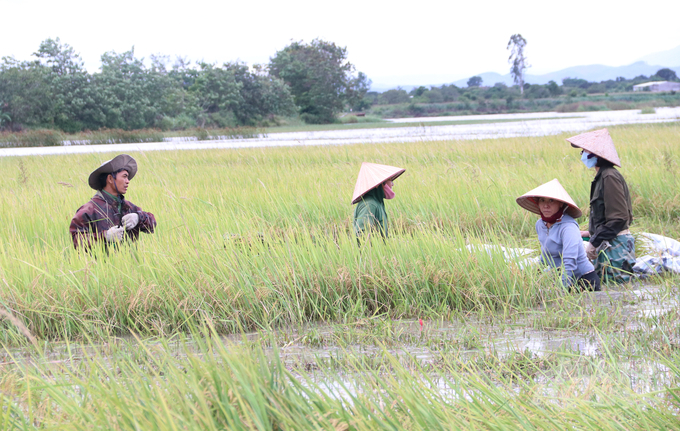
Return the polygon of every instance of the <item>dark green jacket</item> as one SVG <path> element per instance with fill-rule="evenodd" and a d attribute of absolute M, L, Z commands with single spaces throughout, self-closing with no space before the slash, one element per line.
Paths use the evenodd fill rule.
<path fill-rule="evenodd" d="M 357 236 L 369 233 L 372 231 L 378 232 L 384 237 L 388 237 L 388 218 L 385 210 L 384 201 L 384 192 L 382 187 L 378 186 L 365 194 L 354 209 L 354 229 Z"/>
<path fill-rule="evenodd" d="M 590 241 L 593 246 L 597 247 L 605 240 L 609 241 L 615 238 L 619 232 L 628 229 L 633 220 L 631 197 L 626 182 L 621 173 L 611 166 L 605 166 L 600 168 L 591 185 L 589 227 L 591 237 Z"/>

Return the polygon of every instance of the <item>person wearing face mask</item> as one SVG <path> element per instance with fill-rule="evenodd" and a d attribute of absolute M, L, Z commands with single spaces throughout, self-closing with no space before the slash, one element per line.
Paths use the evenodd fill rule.
<path fill-rule="evenodd" d="M 70 224 L 70 231 L 75 249 L 83 248 L 89 250 L 95 242 L 101 242 L 106 246 L 115 244 L 125 240 L 134 241 L 138 239 L 140 232 L 153 233 L 156 225 L 156 220 L 153 214 L 149 212 L 145 212 L 139 207 L 126 200 L 124 195 L 127 191 L 130 182 L 137 172 L 137 164 L 134 158 L 125 154 L 121 154 L 103 164 L 90 174 L 88 182 L 91 188 L 98 191 L 90 201 L 78 209 Z"/>
<path fill-rule="evenodd" d="M 363 162 L 360 170 L 352 199 L 352 204 L 357 204 L 354 211 L 354 231 L 358 238 L 364 235 L 369 235 L 374 232 L 378 233 L 384 238 L 388 237 L 388 218 L 385 209 L 384 200 L 394 198 L 395 194 L 393 190 L 394 180 L 406 171 L 405 169 L 372 163 Z"/>
<path fill-rule="evenodd" d="M 595 262 L 595 268 L 604 282 L 625 283 L 630 281 L 635 263 L 635 241 L 628 228 L 633 221 L 632 204 L 629 189 L 623 176 L 614 166 L 622 167 L 611 136 L 606 128 L 571 137 L 566 140 L 574 147 L 581 149 L 581 159 L 587 168 L 595 168 L 596 174 L 591 184 L 590 199 L 589 231 L 581 231 L 582 237 L 590 237 L 586 249 L 588 257 Z"/>
<path fill-rule="evenodd" d="M 571 291 L 575 285 L 580 289 L 600 291 L 600 279 L 593 265 L 587 257 L 583 246 L 578 223 L 575 219 L 581 217 L 582 213 L 558 180 L 555 179 L 528 192 L 516 199 L 517 204 L 540 217 L 535 226 L 541 248 L 541 263 L 562 270 L 562 284 Z"/>

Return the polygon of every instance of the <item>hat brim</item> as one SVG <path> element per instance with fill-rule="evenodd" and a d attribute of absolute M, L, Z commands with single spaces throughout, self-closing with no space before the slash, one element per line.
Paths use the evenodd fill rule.
<path fill-rule="evenodd" d="M 363 162 L 355 187 L 351 203 L 355 204 L 359 202 L 365 194 L 387 181 L 393 181 L 405 172 L 405 169 L 386 165 L 381 165 L 373 163 Z"/>
<path fill-rule="evenodd" d="M 88 179 L 88 183 L 91 188 L 95 190 L 99 190 L 99 176 L 102 174 L 110 174 L 122 170 L 126 170 L 128 173 L 128 179 L 132 179 L 137 173 L 137 164 L 134 158 L 126 154 L 122 154 L 104 163 L 98 168 L 91 173 Z"/>
<path fill-rule="evenodd" d="M 574 206 L 568 202 L 558 199 L 554 197 L 538 195 L 527 195 L 516 198 L 516 202 L 523 208 L 527 210 L 540 216 L 541 214 L 537 203 L 540 198 L 545 198 L 552 199 L 567 205 L 567 210 L 566 208 L 565 213 L 576 219 L 582 216 L 582 211 L 578 207 Z"/>
<path fill-rule="evenodd" d="M 607 129 L 596 130 L 591 132 L 584 133 L 565 139 L 575 148 L 579 148 L 593 154 L 599 158 L 606 160 L 616 166 L 621 167 L 621 163 L 612 139 Z"/>
<path fill-rule="evenodd" d="M 582 212 L 575 203 L 571 197 L 556 178 L 526 193 L 516 199 L 517 204 L 529 211 L 536 214 L 541 215 L 538 204 L 539 198 L 551 199 L 567 205 L 568 207 L 564 212 L 574 218 L 578 218 L 582 216 Z"/>

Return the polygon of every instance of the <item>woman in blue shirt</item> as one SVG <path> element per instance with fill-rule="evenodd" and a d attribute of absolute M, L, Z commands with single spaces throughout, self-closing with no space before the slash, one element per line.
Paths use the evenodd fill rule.
<path fill-rule="evenodd" d="M 523 195 L 516 200 L 518 204 L 529 211 L 537 214 L 541 217 L 536 223 L 536 229 L 541 247 L 541 261 L 545 264 L 562 270 L 562 282 L 571 291 L 575 284 L 582 289 L 600 291 L 600 280 L 585 252 L 579 226 L 575 219 L 583 214 L 558 181 L 554 179 Z"/>

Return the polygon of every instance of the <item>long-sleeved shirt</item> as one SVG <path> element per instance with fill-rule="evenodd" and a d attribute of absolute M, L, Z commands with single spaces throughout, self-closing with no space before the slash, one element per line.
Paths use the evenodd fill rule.
<path fill-rule="evenodd" d="M 138 238 L 140 232 L 153 233 L 156 225 L 156 221 L 153 213 L 145 212 L 139 207 L 126 200 L 121 200 L 106 193 L 97 192 L 91 200 L 79 208 L 71 222 L 69 231 L 72 237 L 75 248 L 83 247 L 88 250 L 96 241 L 105 241 L 106 230 L 114 226 L 120 225 L 123 216 L 130 213 L 135 213 L 139 215 L 139 222 L 134 228 L 125 232 L 126 240 L 133 241 Z"/>
<path fill-rule="evenodd" d="M 368 233 L 372 231 L 379 232 L 382 237 L 388 237 L 388 220 L 384 204 L 384 192 L 382 187 L 378 186 L 365 194 L 354 209 L 354 229 L 357 236 Z"/>
<path fill-rule="evenodd" d="M 594 271 L 594 267 L 587 257 L 583 246 L 583 242 L 578 223 L 570 216 L 565 213 L 560 221 L 554 223 L 549 229 L 545 222 L 539 219 L 536 224 L 536 229 L 541 247 L 541 259 L 544 264 L 558 268 L 563 267 L 562 279 L 565 286 L 571 286 L 579 277 L 590 272 Z"/>
<path fill-rule="evenodd" d="M 591 185 L 589 226 L 590 242 L 596 249 L 605 240 L 609 241 L 616 237 L 618 233 L 628 228 L 633 221 L 631 198 L 625 179 L 614 167 L 607 166 L 600 168 Z"/>

